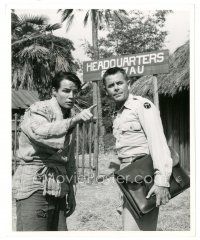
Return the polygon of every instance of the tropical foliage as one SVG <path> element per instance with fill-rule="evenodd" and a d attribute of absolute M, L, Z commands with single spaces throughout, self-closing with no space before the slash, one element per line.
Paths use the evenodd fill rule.
<path fill-rule="evenodd" d="M 164 48 L 164 42 L 168 32 L 164 29 L 166 18 L 171 11 L 165 10 L 158 10 L 154 12 L 151 12 L 147 15 L 146 13 L 139 11 L 130 11 L 129 15 L 124 17 L 122 22 L 117 19 L 115 21 L 111 21 L 111 26 L 108 33 L 105 37 L 100 38 L 98 43 L 99 49 L 100 58 L 104 58 L 109 57 L 114 55 L 133 54 L 143 52 L 147 52 L 156 50 Z M 86 42 L 84 45 L 86 52 L 88 56 L 92 57 L 94 53 L 94 50 L 92 46 Z"/>
<path fill-rule="evenodd" d="M 62 26 L 58 23 L 50 25 L 48 22 L 48 18 L 44 16 L 39 16 L 25 15 L 19 16 L 12 10 L 12 81 L 12 87 L 15 89 L 20 89 L 37 90 L 40 97 L 40 99 L 49 98 L 51 93 L 51 80 L 57 71 L 76 71 L 77 65 L 74 61 L 71 51 L 74 50 L 73 44 L 69 39 L 58 37 L 53 35 L 53 32 Z"/>

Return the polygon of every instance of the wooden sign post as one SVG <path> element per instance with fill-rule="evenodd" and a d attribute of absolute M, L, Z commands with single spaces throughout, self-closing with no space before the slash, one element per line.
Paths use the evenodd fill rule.
<path fill-rule="evenodd" d="M 98 106 L 99 108 L 98 100 L 98 96 L 99 90 L 98 92 L 99 86 L 97 85 L 99 85 L 98 81 L 93 81 L 93 104 L 97 104 L 96 108 L 94 108 L 94 117 L 96 118 L 96 122 L 94 124 L 94 151 L 93 158 L 95 173 L 95 180 L 97 179 L 98 175 L 98 164 L 99 146 L 99 116 L 98 112 L 99 112 Z"/>

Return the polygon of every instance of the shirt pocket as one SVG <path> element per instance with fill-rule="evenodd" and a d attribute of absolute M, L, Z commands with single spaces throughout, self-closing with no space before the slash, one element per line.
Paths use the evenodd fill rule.
<path fill-rule="evenodd" d="M 122 134 L 126 132 L 140 132 L 141 130 L 141 126 L 139 122 L 126 122 L 128 123 L 124 123 L 121 127 L 121 130 Z"/>

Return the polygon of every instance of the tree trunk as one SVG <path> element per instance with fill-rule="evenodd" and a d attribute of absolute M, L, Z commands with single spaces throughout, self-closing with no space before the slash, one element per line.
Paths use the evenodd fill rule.
<path fill-rule="evenodd" d="M 93 81 L 93 104 L 97 104 L 96 112 L 96 116 L 98 120 L 97 122 L 98 126 L 98 130 L 99 140 L 100 151 L 104 151 L 104 143 L 103 139 L 104 131 L 102 115 L 102 108 L 100 90 L 100 86 L 99 81 L 95 81 L 94 83 Z M 92 40 L 94 51 L 94 60 L 98 60 L 99 59 L 98 42 L 98 30 L 96 21 L 93 20 L 92 23 Z"/>

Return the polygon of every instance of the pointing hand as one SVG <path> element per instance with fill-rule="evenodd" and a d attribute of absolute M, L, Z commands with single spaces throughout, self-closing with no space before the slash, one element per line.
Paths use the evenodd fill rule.
<path fill-rule="evenodd" d="M 91 106 L 87 109 L 85 109 L 91 111 L 89 112 L 93 111 L 93 109 L 98 105 L 96 104 L 95 104 Z"/>
<path fill-rule="evenodd" d="M 81 121 L 85 122 L 89 121 L 93 119 L 93 112 L 92 114 L 93 109 L 98 105 L 95 104 L 89 107 L 90 108 L 85 109 L 82 111 L 76 116 L 75 117 L 75 121 L 77 122 L 81 122 Z"/>

